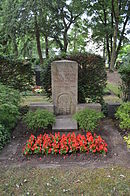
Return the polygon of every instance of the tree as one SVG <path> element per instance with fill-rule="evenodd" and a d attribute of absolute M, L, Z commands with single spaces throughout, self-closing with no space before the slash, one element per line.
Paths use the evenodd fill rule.
<path fill-rule="evenodd" d="M 128 0 L 120 1 L 122 0 L 92 0 L 94 1 L 89 1 L 88 11 L 88 15 L 91 15 L 91 22 L 90 27 L 92 28 L 93 32 L 93 37 L 94 39 L 99 41 L 100 40 L 103 44 L 103 40 L 105 40 L 105 47 L 107 52 L 109 68 L 113 70 L 118 55 L 124 38 L 125 36 L 126 27 L 129 19 L 129 9 L 130 9 Z"/>
<path fill-rule="evenodd" d="M 52 27 L 52 36 L 58 45 L 59 45 L 61 52 L 65 52 L 66 54 L 67 50 L 69 41 L 68 32 L 73 24 L 77 21 L 80 16 L 84 13 L 86 3 L 82 0 L 75 1 L 73 0 L 69 2 L 68 2 L 64 0 L 59 1 L 59 0 L 52 0 L 48 2 L 48 0 L 46 3 L 51 13 L 51 20 L 53 24 Z"/>
<path fill-rule="evenodd" d="M 69 35 L 69 39 L 70 41 L 69 46 L 69 50 L 75 52 L 85 52 L 85 48 L 88 36 L 88 27 L 86 25 L 84 20 L 80 19 L 79 18 L 73 26 Z"/>

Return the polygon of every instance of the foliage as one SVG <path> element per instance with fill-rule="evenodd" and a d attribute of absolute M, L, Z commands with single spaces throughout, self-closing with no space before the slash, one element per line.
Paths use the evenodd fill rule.
<path fill-rule="evenodd" d="M 6 128 L 11 129 L 15 126 L 16 123 L 18 118 L 19 118 L 19 113 L 20 97 L 19 92 L 15 90 L 4 85 L 0 84 L 0 124 L 3 124 Z"/>
<path fill-rule="evenodd" d="M 8 141 L 10 137 L 11 129 L 14 128 L 14 127 L 16 123 L 20 113 L 19 112 L 20 99 L 20 95 L 18 91 L 8 87 L 0 83 L 0 151 Z"/>
<path fill-rule="evenodd" d="M 72 133 L 68 133 L 67 135 L 63 134 L 61 137 L 59 132 L 57 133 L 55 133 L 55 135 L 50 134 L 50 135 L 45 133 L 44 135 L 40 134 L 37 138 L 33 135 L 30 136 L 29 140 L 27 140 L 26 144 L 23 149 L 23 154 L 27 155 L 28 154 L 63 154 L 81 152 L 85 152 L 100 153 L 104 154 L 108 151 L 106 142 L 99 136 L 98 137 L 95 133 L 94 136 L 89 132 L 87 132 L 86 137 L 83 135 L 79 134 L 76 136 L 74 132 Z"/>
<path fill-rule="evenodd" d="M 121 129 L 130 129 L 130 102 L 125 102 L 127 103 L 123 103 L 118 109 L 115 115 L 117 119 L 118 118 L 120 122 L 120 124 L 119 125 Z"/>
<path fill-rule="evenodd" d="M 30 88 L 33 83 L 33 75 L 32 66 L 30 62 L 17 60 L 13 60 L 8 57 L 9 58 L 1 56 L 0 57 L 0 82 L 20 91 L 24 91 Z"/>
<path fill-rule="evenodd" d="M 19 107 L 21 99 L 20 95 L 18 91 L 8 87 L 7 86 L 0 83 L 0 105 L 4 104 L 5 103 L 10 103 L 18 107 Z"/>
<path fill-rule="evenodd" d="M 74 114 L 73 118 L 78 122 L 80 128 L 86 130 L 86 131 L 90 131 L 94 132 L 93 131 L 98 125 L 100 119 L 103 118 L 103 114 L 100 112 L 98 112 L 94 110 L 89 109 L 85 109 L 81 111 L 80 111 L 75 114 Z"/>
<path fill-rule="evenodd" d="M 86 53 L 73 53 L 75 54 L 65 55 L 64 53 L 64 56 L 58 56 L 54 58 L 52 58 L 45 62 L 41 76 L 42 81 L 41 81 L 47 95 L 48 97 L 49 95 L 50 98 L 52 89 L 51 88 L 51 62 L 55 60 L 67 59 L 76 61 L 78 64 L 78 102 L 81 103 L 86 102 L 85 98 L 86 99 L 87 98 L 93 102 L 98 102 L 102 103 L 103 99 L 103 93 L 104 95 L 103 89 L 105 88 L 106 82 L 106 74 L 104 62 L 102 58 L 100 56 L 92 54 Z"/>
<path fill-rule="evenodd" d="M 44 129 L 48 127 L 48 126 L 53 124 L 54 122 L 55 124 L 55 118 L 54 114 L 46 110 L 38 109 L 35 112 L 29 111 L 24 118 L 25 123 L 27 124 L 28 128 L 33 129 L 44 128 Z"/>
<path fill-rule="evenodd" d="M 24 58 L 39 57 L 41 64 L 43 60 L 43 53 L 47 59 L 50 54 L 60 50 L 60 52 L 67 52 L 69 46 L 70 48 L 74 47 L 74 51 L 78 50 L 82 51 L 86 50 L 89 44 L 88 42 L 93 40 L 98 43 L 97 48 L 104 46 L 105 55 L 107 59 L 111 60 L 112 49 L 116 44 L 116 58 L 119 51 L 122 43 L 129 41 L 125 35 L 127 29 L 127 25 L 129 17 L 129 9 L 128 0 L 119 1 L 115 0 L 113 4 L 112 0 L 104 1 L 106 0 L 92 0 L 94 1 L 74 0 L 69 1 L 61 0 L 45 1 L 41 0 L 37 1 L 13 0 L 1 0 L 0 3 L 0 52 L 3 54 L 9 55 L 10 54 L 20 58 Z M 116 20 L 118 22 L 117 35 L 117 39 L 114 39 L 114 32 L 116 24 Z M 86 40 L 88 32 L 92 32 L 92 36 L 90 36 L 90 40 Z M 118 17 L 114 17 L 116 16 L 118 9 L 119 11 Z"/>
<path fill-rule="evenodd" d="M 9 130 L 2 125 L 0 123 L 0 152 L 4 146 L 8 141 L 10 138 L 10 134 Z"/>
<path fill-rule="evenodd" d="M 12 129 L 15 125 L 19 116 L 19 108 L 16 106 L 10 103 L 5 103 L 1 105 L 0 106 L 0 123 L 6 125 L 4 126 L 10 129 Z"/>
<path fill-rule="evenodd" d="M 88 36 L 88 26 L 86 25 L 86 21 L 84 21 L 84 20 L 80 18 L 80 20 L 79 18 L 73 26 L 70 32 L 69 39 L 70 42 L 69 43 L 68 51 L 79 52 L 77 51 L 81 52 L 85 52 L 86 48 L 85 48 Z"/>
<path fill-rule="evenodd" d="M 130 135 L 129 133 L 127 138 L 127 136 L 124 136 L 124 139 L 127 144 L 127 147 L 130 148 Z"/>
<path fill-rule="evenodd" d="M 121 64 L 119 69 L 118 72 L 119 72 L 121 76 L 122 82 L 121 90 L 122 90 L 124 95 L 124 99 L 125 101 L 130 100 L 130 47 L 129 47 L 126 54 L 124 54 L 124 56 L 122 58 L 122 64 Z"/>
<path fill-rule="evenodd" d="M 108 61 L 109 66 L 112 70 L 114 67 L 115 62 L 121 48 L 122 43 L 129 42 L 126 36 L 124 35 L 128 32 L 127 27 L 127 25 L 129 21 L 129 9 L 130 9 L 129 5 L 128 0 L 119 1 L 115 0 L 116 1 L 110 0 L 106 1 L 102 0 L 92 0 L 94 1 L 89 1 L 87 9 L 87 15 L 90 16 L 89 25 L 92 31 L 92 37 L 93 41 L 98 43 L 98 46 L 103 44 L 104 50 L 104 56 Z M 87 24 L 88 26 L 88 21 Z"/>

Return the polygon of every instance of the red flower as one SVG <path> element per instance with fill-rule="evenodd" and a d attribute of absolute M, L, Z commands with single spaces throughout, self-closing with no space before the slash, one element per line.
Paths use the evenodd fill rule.
<path fill-rule="evenodd" d="M 79 134 L 76 136 L 74 132 L 72 133 L 68 133 L 67 135 L 63 134 L 61 137 L 59 132 L 57 133 L 54 134 L 56 135 L 51 134 L 47 134 L 45 133 L 44 135 L 40 134 L 37 138 L 33 135 L 31 135 L 29 139 L 23 149 L 23 152 L 25 155 L 30 154 L 35 154 L 39 153 L 46 154 L 51 154 L 49 153 L 55 154 L 59 153 L 60 154 L 65 154 L 75 152 L 85 152 L 89 153 L 90 150 L 93 153 L 97 153 L 95 152 L 102 153 L 107 153 L 108 149 L 107 150 L 107 145 L 103 139 L 95 134 L 93 135 L 89 132 L 87 132 L 86 137 L 83 135 Z"/>

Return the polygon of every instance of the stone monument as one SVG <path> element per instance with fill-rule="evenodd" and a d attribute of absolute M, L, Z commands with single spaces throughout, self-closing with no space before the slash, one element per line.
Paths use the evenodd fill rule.
<path fill-rule="evenodd" d="M 54 108 L 54 113 L 57 115 L 70 115 L 75 113 L 76 111 L 78 96 L 78 66 L 77 62 L 68 60 L 58 60 L 60 61 L 56 61 L 52 62 L 51 67 L 52 88 L 52 96 Z"/>
<path fill-rule="evenodd" d="M 77 62 L 68 60 L 60 60 L 52 62 L 51 67 L 51 78 L 52 92 L 52 96 L 53 104 L 49 103 L 34 103 L 30 104 L 30 110 L 34 111 L 38 108 L 42 109 L 46 109 L 56 114 L 56 122 L 51 129 L 56 130 L 76 130 L 77 128 L 77 122 L 70 117 L 76 112 L 84 109 L 87 108 L 93 109 L 97 111 L 101 111 L 101 107 L 100 104 L 96 103 L 90 104 L 78 104 L 78 66 Z"/>

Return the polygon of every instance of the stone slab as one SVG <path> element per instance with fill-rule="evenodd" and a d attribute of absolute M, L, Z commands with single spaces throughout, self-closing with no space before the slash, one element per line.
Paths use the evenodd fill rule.
<path fill-rule="evenodd" d="M 115 118 L 115 114 L 118 108 L 121 104 L 119 103 L 109 103 L 111 102 L 107 103 L 108 115 L 108 117 Z"/>
<path fill-rule="evenodd" d="M 52 88 L 52 97 L 54 106 L 54 110 L 56 115 L 65 115 L 74 114 L 76 111 L 78 92 L 78 66 L 77 62 L 68 60 L 59 60 L 61 61 L 56 61 L 52 62 L 51 66 L 51 70 Z"/>
<path fill-rule="evenodd" d="M 84 104 L 78 104 L 76 110 L 77 111 L 79 111 L 85 109 L 85 108 L 92 109 L 98 112 L 101 112 L 101 105 L 98 103 L 88 103 Z"/>
<path fill-rule="evenodd" d="M 53 113 L 54 113 L 54 108 L 53 104 L 45 103 L 30 103 L 29 108 L 29 110 L 34 111 L 37 109 L 44 109 L 49 111 Z"/>
<path fill-rule="evenodd" d="M 53 125 L 52 130 L 76 130 L 77 128 L 77 122 L 74 120 L 73 120 L 71 116 L 67 115 L 59 115 L 61 116 L 57 116 L 56 119 L 56 123 Z"/>

